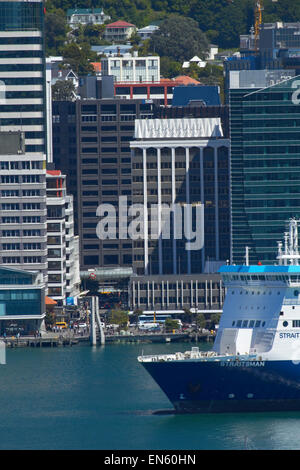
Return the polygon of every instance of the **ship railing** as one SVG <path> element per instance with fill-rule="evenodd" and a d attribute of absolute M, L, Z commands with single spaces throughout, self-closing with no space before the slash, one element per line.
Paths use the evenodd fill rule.
<path fill-rule="evenodd" d="M 284 299 L 283 301 L 283 305 L 300 305 L 300 300 L 296 299 Z"/>
<path fill-rule="evenodd" d="M 192 348 L 192 351 L 187 351 L 183 353 L 181 352 L 177 352 L 173 354 L 169 354 L 140 356 L 137 358 L 141 362 L 159 362 L 174 361 L 193 359 L 202 359 L 217 358 L 218 354 L 213 351 L 207 351 L 209 352 L 195 350 L 199 348 Z"/>

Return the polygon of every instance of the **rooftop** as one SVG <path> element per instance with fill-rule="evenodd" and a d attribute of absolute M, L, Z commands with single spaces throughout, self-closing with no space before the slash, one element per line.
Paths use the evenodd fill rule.
<path fill-rule="evenodd" d="M 223 132 L 220 118 L 214 118 L 183 118 L 175 119 L 177 118 L 163 119 L 135 119 L 135 139 L 174 139 L 198 138 L 196 139 L 210 138 L 223 137 Z"/>
<path fill-rule="evenodd" d="M 193 78 L 186 75 L 181 75 L 179 76 L 178 76 L 173 79 L 176 83 L 184 85 L 194 84 L 197 85 L 201 83 Z"/>
<path fill-rule="evenodd" d="M 131 24 L 121 20 L 118 20 L 118 21 L 106 25 L 106 28 L 112 28 L 135 27 L 135 25 Z"/>
<path fill-rule="evenodd" d="M 76 9 L 68 9 L 67 12 L 67 16 L 70 16 L 74 14 L 90 14 L 92 13 L 99 14 L 103 13 L 103 9 L 102 8 L 86 9 L 74 8 Z"/>
<path fill-rule="evenodd" d="M 186 106 L 194 102 L 201 103 L 205 106 L 220 106 L 221 104 L 219 90 L 219 86 L 206 86 L 202 85 L 198 86 L 192 85 L 186 86 L 175 86 L 173 95 L 172 106 Z"/>

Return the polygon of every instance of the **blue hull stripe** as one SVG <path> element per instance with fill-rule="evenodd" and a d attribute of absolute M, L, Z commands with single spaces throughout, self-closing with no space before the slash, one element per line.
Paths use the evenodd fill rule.
<path fill-rule="evenodd" d="M 287 410 L 300 410 L 300 365 L 291 361 L 265 361 L 249 362 L 236 361 L 232 363 L 189 361 L 176 361 L 172 362 L 143 362 L 142 364 L 161 388 L 178 411 L 193 412 L 256 411 L 270 410 L 274 411 Z"/>

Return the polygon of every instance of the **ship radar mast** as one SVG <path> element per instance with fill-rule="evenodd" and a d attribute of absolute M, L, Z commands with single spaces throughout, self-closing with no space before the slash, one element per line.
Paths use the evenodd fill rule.
<path fill-rule="evenodd" d="M 300 220 L 292 217 L 289 221 L 289 230 L 284 233 L 284 250 L 283 247 L 283 243 L 279 241 L 277 242 L 278 246 L 278 253 L 277 258 L 279 261 L 279 265 L 299 265 L 300 257 L 298 246 L 298 225 Z"/>

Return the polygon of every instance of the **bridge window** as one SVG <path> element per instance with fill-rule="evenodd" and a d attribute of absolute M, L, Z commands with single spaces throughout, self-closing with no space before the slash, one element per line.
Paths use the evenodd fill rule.
<path fill-rule="evenodd" d="M 300 327 L 300 320 L 293 320 L 292 322 L 292 326 L 295 327 Z"/>
<path fill-rule="evenodd" d="M 257 320 L 255 324 L 255 327 L 260 327 L 261 321 Z"/>

